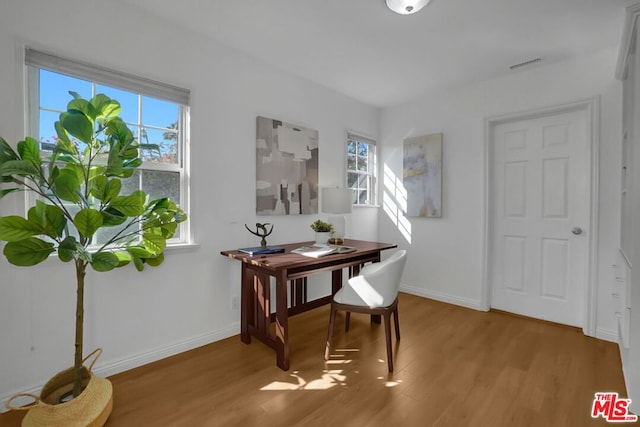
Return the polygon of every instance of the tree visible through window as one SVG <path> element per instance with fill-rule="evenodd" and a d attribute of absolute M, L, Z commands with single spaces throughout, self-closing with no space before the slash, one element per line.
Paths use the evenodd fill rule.
<path fill-rule="evenodd" d="M 119 102 L 122 108 L 121 117 L 141 143 L 154 145 L 158 149 L 148 149 L 141 152 L 143 163 L 133 176 L 123 182 L 122 194 L 127 194 L 139 189 L 145 191 L 151 199 L 168 197 L 186 211 L 188 204 L 186 197 L 185 150 L 187 143 L 186 127 L 188 111 L 188 104 L 179 100 L 189 100 L 187 91 L 82 63 L 66 60 L 43 53 L 27 50 L 26 61 L 28 68 L 29 110 L 29 134 L 40 141 L 43 159 L 54 146 L 57 136 L 54 124 L 59 118 L 60 113 L 66 111 L 68 102 L 72 100 L 71 91 L 87 99 L 101 93 Z M 174 242 L 186 242 L 188 238 L 185 226 L 175 234 Z M 97 235 L 95 245 L 109 237 Z"/>
<path fill-rule="evenodd" d="M 347 187 L 352 189 L 353 195 L 352 200 L 354 205 L 373 205 L 376 203 L 375 192 L 376 161 L 375 152 L 375 142 L 367 138 L 349 133 L 347 137 Z"/>

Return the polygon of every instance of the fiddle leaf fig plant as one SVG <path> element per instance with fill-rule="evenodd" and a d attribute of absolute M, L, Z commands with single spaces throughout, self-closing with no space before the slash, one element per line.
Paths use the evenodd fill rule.
<path fill-rule="evenodd" d="M 73 396 L 78 396 L 82 390 L 83 333 L 85 275 L 89 265 L 94 271 L 104 272 L 133 263 L 139 272 L 146 266 L 159 266 L 163 261 L 167 240 L 174 236 L 180 222 L 185 221 L 186 215 L 174 202 L 166 198 L 151 200 L 141 189 L 122 195 L 123 180 L 130 178 L 141 164 L 140 149 L 160 150 L 157 145 L 139 143 L 119 115 L 121 107 L 118 102 L 100 93 L 88 101 L 73 92 L 69 92 L 73 98 L 55 123 L 57 137 L 55 145 L 45 158 L 37 140 L 28 137 L 16 144 L 17 152 L 4 139 L 0 138 L 0 198 L 17 191 L 33 192 L 38 196 L 35 205 L 28 210 L 26 217 L 13 215 L 0 217 L 0 241 L 7 241 L 2 252 L 10 264 L 27 267 L 37 265 L 55 253 L 61 262 L 72 262 L 75 267 L 77 288 Z"/>

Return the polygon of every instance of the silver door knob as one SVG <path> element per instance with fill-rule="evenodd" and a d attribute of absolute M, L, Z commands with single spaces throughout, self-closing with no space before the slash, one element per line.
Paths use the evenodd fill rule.
<path fill-rule="evenodd" d="M 575 228 L 571 228 L 573 229 L 571 230 L 574 235 L 578 235 L 582 234 L 582 229 L 579 227 L 573 227 Z"/>

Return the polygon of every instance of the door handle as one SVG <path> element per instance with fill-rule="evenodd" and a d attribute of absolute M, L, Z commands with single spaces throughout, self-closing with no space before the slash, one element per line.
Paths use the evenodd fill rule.
<path fill-rule="evenodd" d="M 582 231 L 581 227 L 573 227 L 571 231 L 574 235 L 578 235 L 582 234 L 583 229 Z"/>

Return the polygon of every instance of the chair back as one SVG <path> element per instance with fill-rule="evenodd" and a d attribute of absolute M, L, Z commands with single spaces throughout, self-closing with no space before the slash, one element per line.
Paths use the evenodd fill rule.
<path fill-rule="evenodd" d="M 367 302 L 369 306 L 385 307 L 391 305 L 397 297 L 401 279 L 407 256 L 406 250 L 398 250 L 385 260 L 380 262 L 367 265 L 360 272 L 359 276 L 349 279 L 349 283 L 357 287 L 364 285 L 363 281 L 375 291 L 375 298 L 367 298 Z"/>

